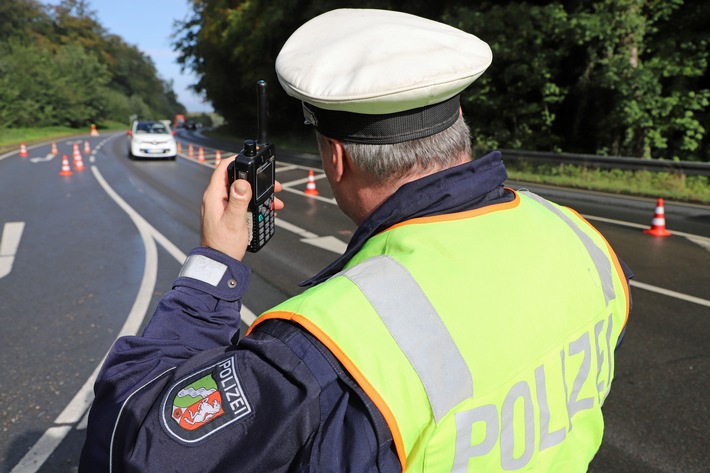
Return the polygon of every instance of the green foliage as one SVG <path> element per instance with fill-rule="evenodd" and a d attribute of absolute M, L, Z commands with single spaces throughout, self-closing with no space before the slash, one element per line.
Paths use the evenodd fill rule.
<path fill-rule="evenodd" d="M 368 7 L 399 10 L 443 21 L 479 36 L 491 45 L 494 55 L 492 67 L 462 94 L 462 105 L 474 133 L 475 148 L 502 147 L 710 161 L 709 141 L 710 121 L 710 74 L 708 70 L 710 3 L 703 0 L 602 0 L 593 2 L 574 0 L 439 2 L 376 0 L 363 2 L 296 0 L 273 2 L 266 0 L 193 0 L 194 17 L 177 26 L 174 47 L 179 51 L 181 65 L 195 71 L 200 79 L 195 86 L 230 123 L 250 133 L 254 126 L 255 82 L 261 78 L 273 83 L 270 108 L 273 125 L 288 131 L 300 126 L 299 104 L 285 96 L 275 78 L 273 63 L 284 41 L 301 24 L 321 12 L 340 7 Z"/>
<path fill-rule="evenodd" d="M 30 0 L 3 0 L 0 4 L 0 43 L 13 39 L 20 42 L 28 42 L 32 41 L 33 31 L 43 27 L 49 23 L 49 19 L 38 2 Z"/>
<path fill-rule="evenodd" d="M 134 114 L 153 118 L 168 118 L 185 111 L 172 89 L 172 83 L 167 83 L 160 79 L 152 61 L 135 47 L 128 45 L 118 36 L 108 35 L 89 9 L 85 0 L 63 0 L 58 6 L 44 6 L 37 0 L 2 0 L 0 7 L 0 114 L 0 128 L 61 126 L 84 127 L 92 123 L 101 124 L 111 120 L 127 123 L 129 117 Z"/>
<path fill-rule="evenodd" d="M 87 55 L 80 45 L 63 46 L 57 49 L 56 53 L 34 46 L 11 45 L 0 48 L 0 103 L 6 104 L 0 111 L 0 126 L 8 127 L 64 125 L 78 127 L 94 122 L 103 115 L 105 87 L 109 74 L 94 56 Z"/>
<path fill-rule="evenodd" d="M 477 9 L 466 6 L 459 6 L 445 15 L 442 21 L 472 33 L 488 42 L 493 51 L 493 64 L 485 74 L 462 95 L 462 106 L 476 139 L 492 140 L 506 147 L 534 149 L 544 149 L 555 148 L 561 140 L 552 133 L 559 105 L 565 98 L 568 87 L 556 76 L 570 53 L 570 34 L 567 14 L 560 4 L 552 4 L 539 6 L 525 3 L 507 4 L 493 2 L 480 5 Z"/>
<path fill-rule="evenodd" d="M 580 129 L 586 123 L 596 137 L 597 150 L 602 149 L 612 154 L 646 157 L 672 157 L 680 153 L 692 155 L 699 147 L 706 130 L 696 114 L 707 108 L 710 91 L 697 79 L 707 74 L 708 41 L 707 36 L 707 21 L 710 17 L 710 10 L 706 7 L 703 13 L 705 26 L 690 24 L 697 20 L 689 17 L 686 9 L 679 9 L 686 2 L 678 1 L 606 0 L 601 2 L 595 2 L 590 10 L 580 11 L 572 18 L 572 25 L 576 33 L 576 42 L 583 47 L 585 66 L 576 84 L 576 96 L 584 97 L 582 111 L 586 112 L 600 102 L 604 108 L 602 114 L 593 112 L 594 124 L 579 116 Z M 582 134 L 582 129 L 570 130 L 576 135 Z M 677 26 L 685 23 L 689 28 L 683 29 Z"/>

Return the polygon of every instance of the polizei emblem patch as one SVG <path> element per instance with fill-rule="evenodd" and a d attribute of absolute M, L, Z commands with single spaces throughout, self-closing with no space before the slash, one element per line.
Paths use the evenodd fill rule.
<path fill-rule="evenodd" d="M 225 360 L 203 369 L 181 380 L 172 386 L 163 401 L 162 412 L 162 423 L 166 430 L 181 442 L 195 443 L 252 413 L 252 409 L 241 387 L 236 371 L 234 357 Z"/>

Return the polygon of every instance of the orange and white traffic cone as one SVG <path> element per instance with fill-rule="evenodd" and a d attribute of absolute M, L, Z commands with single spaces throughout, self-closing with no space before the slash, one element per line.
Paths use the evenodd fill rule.
<path fill-rule="evenodd" d="M 665 218 L 664 203 L 662 198 L 657 199 L 657 205 L 655 210 L 654 219 L 653 217 L 651 228 L 644 230 L 644 233 L 649 234 L 656 236 L 669 236 L 673 234 L 666 230 Z"/>
<path fill-rule="evenodd" d="M 58 155 L 58 149 L 56 143 L 57 142 L 52 142 L 52 144 L 51 153 L 56 155 L 57 153 Z"/>
<path fill-rule="evenodd" d="M 91 150 L 90 151 L 90 146 L 88 141 L 85 141 L 84 144 L 84 154 L 90 154 Z"/>
<path fill-rule="evenodd" d="M 178 154 L 182 154 L 182 145 L 180 141 L 178 141 L 177 144 L 177 152 Z"/>
<path fill-rule="evenodd" d="M 73 155 L 74 169 L 77 171 L 81 171 L 85 170 L 84 164 L 83 163 L 82 156 L 79 150 L 78 144 L 74 144 L 73 151 Z"/>
<path fill-rule="evenodd" d="M 25 144 L 23 143 L 22 142 L 20 149 L 19 157 L 27 157 L 28 155 L 27 149 Z"/>
<path fill-rule="evenodd" d="M 99 132 L 97 131 L 96 126 L 95 124 L 91 124 L 91 129 L 90 136 L 99 136 Z"/>
<path fill-rule="evenodd" d="M 194 156 L 193 147 L 194 146 L 190 143 L 188 147 L 188 156 L 189 158 L 193 158 Z"/>
<path fill-rule="evenodd" d="M 319 195 L 319 193 L 316 188 L 315 179 L 313 170 L 309 170 L 309 175 L 307 184 L 305 192 L 306 195 Z"/>
<path fill-rule="evenodd" d="M 198 150 L 198 161 L 203 162 L 205 161 L 205 157 L 203 148 L 201 145 Z"/>
<path fill-rule="evenodd" d="M 61 170 L 59 174 L 61 176 L 69 176 L 73 174 L 69 162 L 69 160 L 66 154 L 62 156 L 62 165 Z"/>
<path fill-rule="evenodd" d="M 218 166 L 221 162 L 221 154 L 219 150 L 217 150 L 215 156 L 215 166 Z"/>

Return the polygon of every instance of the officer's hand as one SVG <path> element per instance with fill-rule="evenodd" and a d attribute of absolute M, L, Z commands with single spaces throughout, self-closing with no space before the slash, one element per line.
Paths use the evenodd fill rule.
<path fill-rule="evenodd" d="M 203 195 L 202 208 L 201 245 L 217 250 L 241 261 L 245 255 L 249 236 L 246 223 L 247 207 L 252 195 L 252 190 L 247 180 L 236 180 L 228 190 L 228 181 L 227 168 L 230 162 L 237 156 L 223 160 L 215 170 L 208 186 Z M 285 206 L 281 200 L 275 199 L 274 210 L 280 210 Z M 277 181 L 275 191 L 279 192 L 283 189 Z"/>

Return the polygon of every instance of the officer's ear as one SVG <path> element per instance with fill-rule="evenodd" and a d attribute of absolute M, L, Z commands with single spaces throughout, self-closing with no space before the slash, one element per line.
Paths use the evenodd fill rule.
<path fill-rule="evenodd" d="M 352 169 L 352 164 L 349 157 L 342 144 L 339 140 L 326 137 L 322 137 L 322 146 L 321 153 L 324 164 L 330 168 L 331 174 L 330 172 L 331 177 L 335 182 L 340 183 L 346 175 Z"/>

